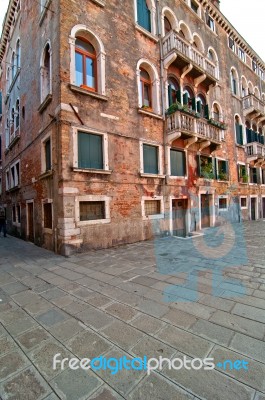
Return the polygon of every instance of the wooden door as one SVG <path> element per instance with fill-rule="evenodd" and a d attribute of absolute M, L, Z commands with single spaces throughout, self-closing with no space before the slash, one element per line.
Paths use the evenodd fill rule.
<path fill-rule="evenodd" d="M 251 220 L 256 220 L 256 198 L 251 198 Z"/>
<path fill-rule="evenodd" d="M 205 228 L 210 227 L 210 195 L 204 194 L 202 194 L 201 197 L 201 228 Z"/>
<path fill-rule="evenodd" d="M 185 237 L 187 233 L 186 228 L 186 218 L 187 204 L 187 200 L 183 199 L 174 199 L 172 200 L 172 204 L 173 234 L 174 236 Z"/>
<path fill-rule="evenodd" d="M 27 232 L 28 240 L 32 242 L 34 242 L 34 206 L 33 202 L 31 203 L 27 203 Z"/>

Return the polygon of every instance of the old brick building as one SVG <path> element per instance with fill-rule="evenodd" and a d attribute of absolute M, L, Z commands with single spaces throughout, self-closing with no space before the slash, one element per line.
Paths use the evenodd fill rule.
<path fill-rule="evenodd" d="M 2 104 L 1 110 L 2 161 L 1 194 L 7 213 L 8 231 L 50 249 L 65 254 L 77 249 L 105 247 L 148 239 L 155 233 L 182 236 L 209 226 L 214 226 L 230 221 L 265 218 L 265 148 L 264 143 L 265 103 L 264 63 L 221 13 L 218 0 L 79 0 L 10 0 L 1 38 L 0 51 Z"/>

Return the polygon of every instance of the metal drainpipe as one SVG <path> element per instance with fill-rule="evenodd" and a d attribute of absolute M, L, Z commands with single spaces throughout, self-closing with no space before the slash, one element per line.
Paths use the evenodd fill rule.
<path fill-rule="evenodd" d="M 160 7 L 159 0 L 156 0 L 157 18 L 157 27 L 159 40 L 160 60 L 160 75 L 161 97 L 161 102 L 162 114 L 164 126 L 163 130 L 164 144 L 164 161 L 165 175 L 167 175 L 168 167 L 167 163 L 166 150 L 166 144 L 167 142 L 165 126 L 165 91 L 163 77 L 163 69 L 164 71 L 163 58 L 162 38 L 161 25 L 161 12 Z M 165 191 L 166 179 L 165 177 L 163 186 L 164 190 L 164 195 Z"/>

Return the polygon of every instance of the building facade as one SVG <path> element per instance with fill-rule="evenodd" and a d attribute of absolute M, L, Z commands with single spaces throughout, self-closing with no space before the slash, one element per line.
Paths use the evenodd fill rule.
<path fill-rule="evenodd" d="M 70 0 L 10 0 L 0 43 L 1 87 L 1 200 L 7 210 L 8 232 L 65 255 L 80 249 L 109 247 L 148 239 L 157 234 L 186 237 L 205 228 L 232 222 L 265 218 L 265 144 L 264 140 L 265 100 L 264 63 L 221 13 L 218 0 L 81 0 L 77 3 Z"/>

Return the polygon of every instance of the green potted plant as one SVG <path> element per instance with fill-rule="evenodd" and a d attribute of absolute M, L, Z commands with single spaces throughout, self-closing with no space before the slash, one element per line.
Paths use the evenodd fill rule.
<path fill-rule="evenodd" d="M 211 163 L 207 163 L 209 164 L 205 164 L 201 166 L 201 173 L 202 177 L 203 177 L 207 179 L 214 179 L 215 175 L 214 174 L 213 167 Z"/>
<path fill-rule="evenodd" d="M 223 181 L 227 181 L 228 179 L 228 174 L 222 171 L 219 173 L 218 179 Z"/>

